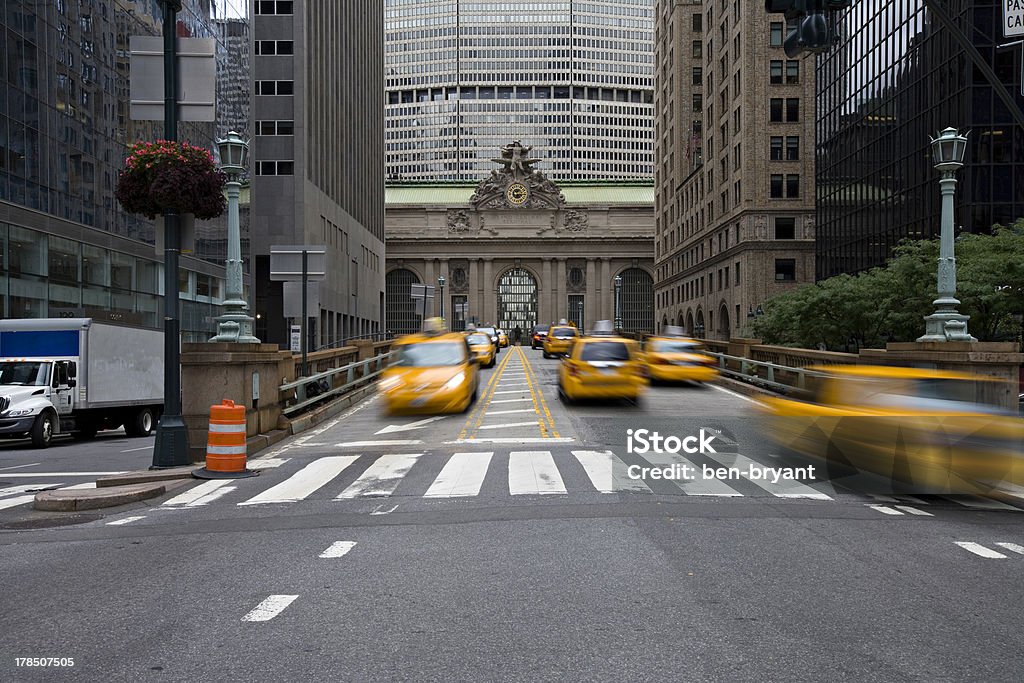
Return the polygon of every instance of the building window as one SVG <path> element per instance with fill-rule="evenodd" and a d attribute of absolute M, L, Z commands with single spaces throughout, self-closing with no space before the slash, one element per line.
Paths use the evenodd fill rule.
<path fill-rule="evenodd" d="M 693 32 L 702 32 L 702 23 L 703 15 L 699 13 L 694 13 L 696 14 L 692 14 L 692 28 Z"/>
<path fill-rule="evenodd" d="M 799 160 L 799 136 L 786 136 L 786 160 Z"/>
<path fill-rule="evenodd" d="M 798 198 L 800 195 L 800 176 L 796 174 L 788 174 L 786 177 L 786 196 L 789 198 Z"/>
<path fill-rule="evenodd" d="M 734 285 L 739 287 L 740 283 L 740 262 L 736 262 L 734 265 Z"/>
<path fill-rule="evenodd" d="M 262 136 L 289 136 L 294 135 L 294 121 L 290 120 L 283 120 L 279 121 L 256 121 L 256 134 Z"/>
<path fill-rule="evenodd" d="M 795 259 L 775 259 L 775 281 L 795 281 Z"/>
<path fill-rule="evenodd" d="M 702 41 L 696 40 L 692 42 L 692 58 L 702 58 Z"/>
<path fill-rule="evenodd" d="M 272 80 L 264 80 L 260 81 L 255 81 L 254 94 L 266 96 L 269 95 L 293 95 L 294 89 L 294 81 L 290 80 L 282 80 L 278 81 Z"/>
<path fill-rule="evenodd" d="M 786 98 L 786 122 L 798 122 L 799 118 L 800 102 L 799 98 Z"/>
<path fill-rule="evenodd" d="M 290 176 L 294 174 L 294 162 L 289 160 L 287 161 L 257 161 L 255 165 L 256 175 L 265 176 Z"/>
<path fill-rule="evenodd" d="M 293 0 L 257 0 L 255 3 L 254 13 L 257 15 L 293 15 Z"/>
<path fill-rule="evenodd" d="M 772 98 L 770 101 L 770 122 L 783 122 L 784 101 L 780 98 Z"/>
<path fill-rule="evenodd" d="M 786 84 L 799 84 L 799 62 L 795 60 L 786 60 Z"/>
<path fill-rule="evenodd" d="M 770 84 L 783 84 L 783 60 L 770 60 Z"/>
<path fill-rule="evenodd" d="M 781 22 L 772 22 L 770 25 L 770 46 L 775 47 L 779 47 L 783 46 L 784 36 L 784 24 Z"/>
<path fill-rule="evenodd" d="M 780 174 L 772 174 L 770 177 L 770 198 L 783 198 L 783 185 L 784 177 Z"/>
<path fill-rule="evenodd" d="M 267 56 L 282 55 L 287 56 L 293 54 L 293 41 L 289 40 L 282 40 L 278 41 L 272 40 L 257 40 L 254 45 L 255 49 L 254 54 L 260 56 Z"/>
<path fill-rule="evenodd" d="M 702 95 L 695 92 L 692 96 L 692 107 L 694 113 L 700 113 L 702 109 Z"/>
<path fill-rule="evenodd" d="M 775 239 L 780 240 L 790 240 L 795 238 L 795 218 L 791 217 L 776 217 L 774 222 L 775 228 Z"/>
<path fill-rule="evenodd" d="M 692 85 L 701 85 L 702 81 L 702 67 L 698 66 L 692 68 Z"/>
<path fill-rule="evenodd" d="M 741 203 L 741 181 L 737 179 L 734 183 L 734 205 L 737 206 Z"/>
<path fill-rule="evenodd" d="M 770 139 L 770 160 L 783 160 L 783 136 L 772 136 Z"/>
<path fill-rule="evenodd" d="M 737 143 L 734 147 L 734 160 L 733 168 L 734 166 L 734 171 L 738 171 L 740 167 L 741 155 L 741 144 Z"/>

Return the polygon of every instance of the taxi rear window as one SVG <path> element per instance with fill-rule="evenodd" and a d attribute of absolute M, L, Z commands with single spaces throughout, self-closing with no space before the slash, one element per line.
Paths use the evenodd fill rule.
<path fill-rule="evenodd" d="M 431 342 L 395 346 L 395 351 L 398 357 L 393 361 L 392 366 L 411 367 L 430 367 L 459 365 L 466 362 L 466 348 L 463 343 L 455 342 Z"/>
<path fill-rule="evenodd" d="M 585 361 L 628 361 L 630 358 L 629 350 L 626 344 L 622 342 L 610 341 L 604 341 L 600 342 L 593 342 L 584 344 L 580 356 L 580 360 Z"/>
<path fill-rule="evenodd" d="M 487 335 L 481 334 L 475 334 L 468 337 L 468 342 L 471 344 L 477 344 L 477 345 L 490 343 L 490 339 Z"/>
<path fill-rule="evenodd" d="M 696 342 L 667 340 L 659 340 L 655 341 L 651 341 L 648 346 L 649 351 L 662 353 L 694 353 L 703 351 L 703 345 Z"/>
<path fill-rule="evenodd" d="M 556 338 L 571 338 L 577 336 L 577 332 L 575 328 L 567 327 L 556 327 L 550 332 L 549 336 Z"/>

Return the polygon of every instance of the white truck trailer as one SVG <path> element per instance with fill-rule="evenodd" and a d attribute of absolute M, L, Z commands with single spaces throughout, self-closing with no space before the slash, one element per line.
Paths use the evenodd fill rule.
<path fill-rule="evenodd" d="M 163 410 L 164 351 L 162 331 L 128 327 L 82 318 L 62 319 L 21 319 L 0 321 L 0 438 L 30 438 L 37 449 L 47 447 L 55 435 L 69 433 L 78 438 L 91 439 L 99 430 L 123 427 L 129 436 L 148 436 Z"/>

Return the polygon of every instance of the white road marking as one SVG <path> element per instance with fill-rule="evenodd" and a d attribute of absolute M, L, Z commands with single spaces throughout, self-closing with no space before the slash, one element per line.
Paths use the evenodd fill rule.
<path fill-rule="evenodd" d="M 108 472 L 105 471 L 101 472 L 50 472 L 28 473 L 4 473 L 3 478 L 20 478 L 43 477 L 70 477 L 93 476 L 104 476 L 124 474 L 124 471 L 112 471 Z"/>
<path fill-rule="evenodd" d="M 1003 542 L 997 542 L 996 545 L 1016 553 L 1024 555 L 1024 546 L 1015 543 Z"/>
<path fill-rule="evenodd" d="M 201 506 L 205 505 L 235 490 L 238 487 L 232 486 L 225 486 L 223 487 L 211 492 L 207 495 L 200 498 L 189 504 L 188 507 Z"/>
<path fill-rule="evenodd" d="M 54 483 L 36 483 L 12 486 L 0 490 L 0 497 L 10 495 L 22 493 L 37 489 L 57 487 L 61 485 L 61 482 Z"/>
<path fill-rule="evenodd" d="M 715 477 L 704 478 L 702 474 L 702 468 L 682 455 L 669 453 L 659 454 L 646 454 L 642 460 L 655 465 L 677 465 L 688 468 L 695 476 L 691 479 L 679 479 L 669 480 L 688 495 L 701 496 L 734 497 L 740 497 L 744 495 Z"/>
<path fill-rule="evenodd" d="M 525 387 L 529 387 L 531 385 L 526 382 L 508 382 L 500 381 L 498 385 L 500 387 L 505 388 L 519 386 Z"/>
<path fill-rule="evenodd" d="M 375 435 L 385 434 L 397 432 L 421 429 L 432 423 L 446 418 L 448 415 L 440 415 L 427 418 L 402 425 L 389 425 L 375 432 Z"/>
<path fill-rule="evenodd" d="M 621 461 L 610 451 L 573 450 L 572 453 L 584 468 L 592 483 L 598 491 L 603 493 L 624 492 L 651 492 L 650 488 L 641 480 L 628 477 L 626 464 Z"/>
<path fill-rule="evenodd" d="M 369 514 L 374 515 L 384 515 L 389 514 L 395 511 L 399 506 L 398 504 L 392 505 L 389 509 L 384 509 L 384 504 L 378 506 Z"/>
<path fill-rule="evenodd" d="M 251 611 L 242 617 L 241 621 L 258 622 L 268 621 L 275 617 L 291 604 L 299 595 L 271 595 L 263 601 Z"/>
<path fill-rule="evenodd" d="M 496 411 L 490 411 L 488 410 L 485 414 L 485 416 L 500 415 L 519 413 L 533 413 L 535 409 L 529 408 L 527 409 L 516 409 Z"/>
<path fill-rule="evenodd" d="M 151 450 L 155 447 L 152 445 L 148 446 L 130 449 L 120 451 L 121 453 L 125 453 L 146 450 Z"/>
<path fill-rule="evenodd" d="M 163 505 L 169 507 L 181 505 L 191 505 L 225 485 L 233 481 L 229 479 L 217 479 L 215 480 L 208 480 L 177 496 L 164 502 Z"/>
<path fill-rule="evenodd" d="M 97 488 L 96 483 L 94 482 L 90 482 L 86 483 L 83 483 L 67 486 L 62 487 L 58 490 L 80 490 L 93 489 Z"/>
<path fill-rule="evenodd" d="M 417 461 L 422 454 L 388 454 L 380 457 L 355 481 L 335 498 L 338 499 L 350 499 L 360 497 L 377 497 L 390 496 L 398 486 L 401 480 Z"/>
<path fill-rule="evenodd" d="M 565 494 L 566 490 L 559 472 L 549 451 L 512 451 L 509 457 L 509 491 L 511 495 L 542 494 Z"/>
<path fill-rule="evenodd" d="M 520 390 L 516 390 L 496 391 L 492 393 L 496 395 L 499 394 L 521 394 L 529 391 L 526 389 L 522 389 Z"/>
<path fill-rule="evenodd" d="M 328 559 L 339 558 L 346 554 L 356 545 L 356 541 L 338 541 L 334 543 L 319 555 L 320 558 Z"/>
<path fill-rule="evenodd" d="M 906 512 L 913 515 L 924 516 L 935 516 L 932 514 L 915 508 L 910 506 L 900 505 L 895 505 L 894 507 L 899 510 Z"/>
<path fill-rule="evenodd" d="M 494 452 L 481 452 L 477 453 L 457 452 L 451 457 L 423 497 L 434 498 L 467 497 L 478 496 Z"/>
<path fill-rule="evenodd" d="M 804 483 L 797 480 L 780 480 L 774 483 L 771 478 L 767 479 L 748 477 L 744 474 L 750 472 L 752 467 L 762 469 L 766 468 L 763 464 L 754 461 L 741 454 L 719 453 L 715 455 L 708 454 L 708 457 L 726 466 L 739 468 L 741 474 L 749 481 L 777 497 L 822 500 L 832 500 L 831 496 L 821 492 Z"/>
<path fill-rule="evenodd" d="M 266 458 L 268 459 L 256 460 L 249 460 L 248 465 L 249 469 L 263 469 L 276 468 L 290 461 L 290 458 Z"/>
<path fill-rule="evenodd" d="M 492 404 L 498 404 L 520 402 L 527 401 L 531 401 L 534 399 L 531 397 L 523 397 L 521 398 L 506 399 L 494 400 L 489 403 Z"/>
<path fill-rule="evenodd" d="M 23 464 L 0 468 L 0 471 L 4 471 L 14 469 L 29 467 L 41 464 L 42 463 L 31 463 L 29 464 Z"/>
<path fill-rule="evenodd" d="M 714 389 L 731 395 L 746 401 L 760 405 L 760 402 L 756 400 L 749 397 L 728 389 L 726 389 L 714 383 L 707 383 L 706 385 Z"/>
<path fill-rule="evenodd" d="M 322 487 L 357 460 L 359 456 L 331 456 L 318 459 L 310 463 L 286 480 L 237 505 L 296 502 L 305 498 Z"/>
<path fill-rule="evenodd" d="M 0 501 L 0 510 L 10 508 L 27 503 L 33 502 L 35 498 L 35 494 L 22 496 L 10 498 Z"/>
<path fill-rule="evenodd" d="M 496 437 L 494 438 L 470 438 L 453 440 L 444 442 L 445 445 L 499 444 L 541 444 L 570 443 L 576 440 L 571 437 L 526 437 L 522 438 L 514 437 Z"/>
<path fill-rule="evenodd" d="M 994 559 L 1007 559 L 1007 556 L 1003 554 L 990 549 L 977 543 L 971 542 L 955 542 L 955 544 L 975 554 L 985 558 Z"/>
<path fill-rule="evenodd" d="M 123 525 L 131 523 L 145 518 L 145 515 L 141 515 L 139 516 L 131 516 L 117 520 L 106 523 L 108 525 Z"/>
<path fill-rule="evenodd" d="M 306 445 L 307 440 L 324 432 L 332 428 L 342 421 L 354 414 L 366 408 L 379 398 L 379 394 L 374 394 L 364 400 L 319 428 L 308 433 L 297 439 L 290 441 L 267 453 L 257 458 L 257 460 L 274 458 L 286 451 L 297 446 Z"/>
<path fill-rule="evenodd" d="M 370 440 L 364 441 L 343 442 L 335 444 L 335 448 L 363 448 L 379 446 L 404 446 L 419 445 L 423 444 L 423 440 Z"/>
<path fill-rule="evenodd" d="M 1021 512 L 1020 508 L 1008 504 L 974 495 L 948 495 L 943 497 L 965 507 L 972 508 L 990 510 L 1005 510 L 1017 512 Z"/>
<path fill-rule="evenodd" d="M 515 423 L 508 423 L 493 425 L 480 426 L 479 429 L 484 430 L 499 429 L 516 427 L 527 426 L 537 426 L 538 420 Z"/>
<path fill-rule="evenodd" d="M 875 510 L 884 514 L 891 515 L 898 515 L 902 516 L 904 513 L 890 507 L 878 504 L 868 504 L 867 506 Z"/>

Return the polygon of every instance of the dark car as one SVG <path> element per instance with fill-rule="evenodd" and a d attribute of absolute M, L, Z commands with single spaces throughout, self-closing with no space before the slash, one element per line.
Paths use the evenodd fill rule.
<path fill-rule="evenodd" d="M 531 348 L 536 349 L 542 347 L 545 339 L 551 326 L 547 325 L 536 325 L 533 329 L 531 335 Z"/>

